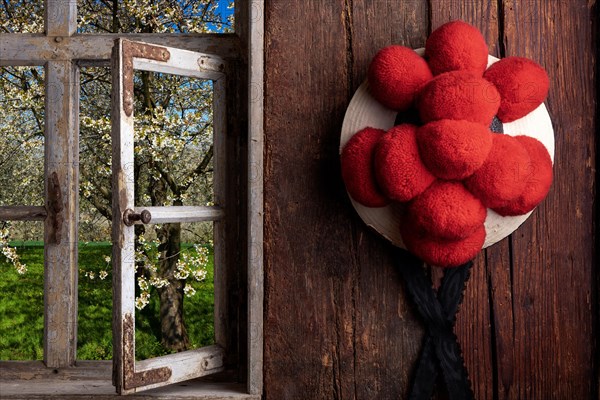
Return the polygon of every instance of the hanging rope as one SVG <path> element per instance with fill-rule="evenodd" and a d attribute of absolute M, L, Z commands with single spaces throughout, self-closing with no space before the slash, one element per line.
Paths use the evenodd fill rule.
<path fill-rule="evenodd" d="M 474 398 L 457 338 L 453 331 L 457 311 L 462 300 L 466 282 L 469 276 L 472 261 L 455 268 L 446 269 L 437 296 L 431 281 L 427 276 L 423 267 L 423 262 L 406 251 L 398 249 L 395 257 L 409 293 L 426 326 L 427 331 L 413 381 L 409 400 L 429 400 L 432 396 L 438 373 L 441 369 L 443 379 L 447 389 L 450 400 L 470 400 Z"/>

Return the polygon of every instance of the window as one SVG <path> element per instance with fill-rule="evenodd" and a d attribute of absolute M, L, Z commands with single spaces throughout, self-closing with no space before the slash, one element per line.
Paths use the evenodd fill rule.
<path fill-rule="evenodd" d="M 7 204 L 0 205 L 0 221 L 44 221 L 44 341 L 43 362 L 0 362 L 0 382 L 3 398 L 21 398 L 41 394 L 59 397 L 85 393 L 109 395 L 115 391 L 111 379 L 120 394 L 144 391 L 176 394 L 183 389 L 198 398 L 208 393 L 226 398 L 259 398 L 262 391 L 262 41 L 262 1 L 241 2 L 235 10 L 236 34 L 198 34 L 193 8 L 181 21 L 180 34 L 153 33 L 142 28 L 133 33 L 105 34 L 100 27 L 112 20 L 106 15 L 79 16 L 79 35 L 77 31 L 77 1 L 47 1 L 42 5 L 45 12 L 45 35 L 29 36 L 26 47 L 16 28 L 6 29 L 0 35 L 0 65 L 44 65 L 45 76 L 44 187 L 44 206 Z M 215 249 L 215 344 L 146 360 L 137 360 L 135 356 L 135 226 L 155 223 L 179 223 L 207 225 L 214 235 Z M 137 174 L 132 169 L 135 143 L 134 135 L 133 82 L 135 70 L 154 71 L 162 76 L 172 75 L 187 76 L 210 81 L 214 98 L 212 163 L 214 187 L 213 205 L 169 206 L 149 206 L 135 199 Z M 82 68 L 108 66 L 110 61 L 112 76 L 112 206 L 113 254 L 112 258 L 113 290 L 113 362 L 77 361 L 77 291 L 79 236 L 79 173 L 86 160 L 79 160 L 79 105 Z M 218 372 L 215 376 L 180 386 L 173 384 Z M 161 18 L 156 14 L 148 13 L 147 18 Z M 94 7 L 101 2 L 87 1 Z"/>

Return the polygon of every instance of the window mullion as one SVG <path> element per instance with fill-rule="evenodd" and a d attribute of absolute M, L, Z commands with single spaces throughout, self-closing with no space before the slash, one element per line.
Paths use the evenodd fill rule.
<path fill-rule="evenodd" d="M 77 29 L 77 0 L 46 0 L 44 5 L 45 17 L 45 32 L 47 36 L 70 36 L 76 33 Z"/>
<path fill-rule="evenodd" d="M 45 221 L 44 234 L 44 269 L 45 305 L 44 360 L 48 367 L 64 367 L 73 365 L 76 358 L 77 306 L 77 283 L 78 273 L 77 262 L 78 220 L 78 120 L 77 112 L 78 104 L 78 72 L 76 67 L 71 61 L 54 61 L 46 64 L 45 161 L 45 196 L 48 215 Z"/>
<path fill-rule="evenodd" d="M 77 292 L 78 270 L 77 266 L 78 222 L 78 107 L 79 83 L 77 66 L 70 60 L 55 59 L 46 63 L 45 94 L 45 197 L 48 214 L 44 227 L 44 299 L 45 307 L 44 330 L 44 360 L 47 366 L 55 368 L 74 365 L 76 358 L 77 320 Z M 47 36 L 70 36 L 76 32 L 77 4 L 75 0 L 58 1 L 45 0 L 45 31 Z"/>
<path fill-rule="evenodd" d="M 261 394 L 263 390 L 263 305 L 264 301 L 263 256 L 263 149 L 264 142 L 263 127 L 264 120 L 263 97 L 264 45 L 263 39 L 264 29 L 264 0 L 250 0 L 247 18 L 244 22 L 248 23 L 248 57 L 249 63 L 248 78 L 249 84 L 248 103 L 248 134 L 249 138 L 248 159 L 248 228 L 247 233 L 248 239 L 248 257 L 247 261 L 248 273 L 248 356 L 249 360 L 248 377 L 248 393 L 253 394 Z"/>

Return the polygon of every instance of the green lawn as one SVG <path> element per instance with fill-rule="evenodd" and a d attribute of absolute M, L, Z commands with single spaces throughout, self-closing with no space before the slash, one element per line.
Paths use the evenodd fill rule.
<path fill-rule="evenodd" d="M 0 255 L 0 347 L 0 360 L 34 360 L 43 358 L 43 247 L 40 243 L 30 242 L 19 242 L 16 249 L 22 261 L 27 265 L 28 271 L 25 275 L 18 275 L 14 268 Z M 80 273 L 79 278 L 78 345 L 77 358 L 83 360 L 99 360 L 112 358 L 112 337 L 111 332 L 112 294 L 111 290 L 112 278 L 104 257 L 111 255 L 110 243 L 80 243 L 79 252 Z M 184 316 L 192 347 L 199 347 L 214 343 L 213 311 L 214 307 L 213 260 L 211 251 L 207 277 L 203 282 L 191 282 L 197 293 L 192 297 L 184 297 Z M 136 358 L 143 359 L 169 353 L 161 346 L 159 337 L 158 296 L 153 292 L 150 303 L 142 310 L 136 312 Z M 108 270 L 109 274 L 104 280 L 99 279 L 99 275 L 102 270 Z M 95 272 L 94 280 L 85 275 L 82 270 Z M 192 247 L 186 247 L 186 251 L 193 251 Z"/>

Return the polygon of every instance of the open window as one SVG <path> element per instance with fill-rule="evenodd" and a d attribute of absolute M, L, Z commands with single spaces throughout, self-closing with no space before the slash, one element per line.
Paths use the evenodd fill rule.
<path fill-rule="evenodd" d="M 32 0 L 17 4 L 26 11 L 43 3 L 44 13 L 27 13 L 26 23 L 34 27 L 44 25 L 44 34 L 22 36 L 31 29 L 10 28 L 10 32 L 0 34 L 0 66 L 44 66 L 44 73 L 38 77 L 44 81 L 44 111 L 38 122 L 44 122 L 43 201 L 0 201 L 0 221 L 34 221 L 44 232 L 43 264 L 39 266 L 44 276 L 44 313 L 37 338 L 42 350 L 25 362 L 8 357 L 0 362 L 0 385 L 3 399 L 58 398 L 90 397 L 116 398 L 115 385 L 124 394 L 155 388 L 134 397 L 145 398 L 191 396 L 195 398 L 259 399 L 262 393 L 263 320 L 262 219 L 263 117 L 262 113 L 263 51 L 263 0 L 235 3 L 235 32 L 197 33 L 198 29 L 143 32 L 125 29 L 115 21 L 127 18 L 115 1 L 110 14 L 89 12 L 101 3 L 47 0 L 38 3 Z M 177 207 L 162 207 L 173 202 L 152 203 L 136 197 L 136 172 L 128 160 L 141 160 L 135 149 L 133 90 L 132 81 L 148 75 L 180 79 L 189 76 L 211 90 L 214 156 L 212 162 L 214 185 L 209 197 Z M 142 326 L 148 319 L 135 320 L 135 286 L 133 231 L 149 228 L 143 223 L 168 225 L 176 222 L 213 237 L 215 270 L 208 297 L 214 296 L 214 306 L 205 301 L 201 320 L 186 325 L 209 333 L 188 347 L 194 350 L 148 359 L 175 350 L 171 347 L 135 353 L 135 325 Z M 99 346 L 102 356 L 85 358 L 78 333 L 86 331 L 80 321 L 97 320 L 96 315 L 87 315 L 78 292 L 81 277 L 92 280 L 79 261 L 85 241 L 79 234 L 82 225 L 80 196 L 89 201 L 85 191 L 100 195 L 107 220 L 102 229 L 112 226 L 118 247 L 114 259 L 115 342 L 112 350 L 108 339 Z M 98 118 L 80 120 L 81 101 L 95 102 Z M 112 58 L 114 69 L 114 112 L 110 112 L 108 68 Z M 80 134 L 80 126 L 94 127 L 92 137 L 98 141 L 85 148 L 88 137 Z M 95 252 L 105 278 L 108 274 L 107 254 Z M 115 167 L 115 204 L 110 200 L 111 161 Z M 15 179 L 32 170 L 25 168 L 4 174 L 7 179 Z M 87 77 L 103 83 L 86 92 Z M 95 176 L 97 185 L 89 186 L 81 172 Z M 105 122 L 110 120 L 117 132 L 112 141 Z M 89 158 L 90 152 L 100 156 L 101 166 Z M 100 30 L 88 29 L 91 19 Z M 136 88 L 138 101 L 146 96 Z M 162 332 L 154 330 L 154 338 L 162 338 Z M 189 103 L 196 101 L 177 91 Z M 188 382 L 182 381 L 204 375 L 211 375 Z M 113 144 L 116 157 L 109 161 Z M 24 132 L 31 131 L 19 124 L 15 125 Z M 212 2 L 205 7 L 223 7 Z M 105 69 L 100 77 L 95 68 Z M 13 95 L 4 99 L 13 103 Z M 211 321 L 214 313 L 214 335 Z M 27 86 L 28 95 L 35 93 Z M 139 70 L 137 79 L 132 71 Z"/>
<path fill-rule="evenodd" d="M 113 89 L 112 128 L 113 154 L 112 158 L 113 216 L 113 381 L 119 393 L 126 394 L 196 378 L 223 370 L 226 341 L 221 339 L 226 328 L 221 318 L 224 298 L 220 292 L 220 266 L 225 263 L 224 239 L 225 219 L 227 210 L 225 200 L 226 165 L 224 143 L 226 125 L 223 100 L 226 88 L 225 61 L 215 56 L 201 53 L 121 39 L 117 39 L 113 50 L 112 61 Z M 140 361 L 135 360 L 135 293 L 136 273 L 135 224 L 176 224 L 206 221 L 214 221 L 215 309 L 215 344 L 200 348 Z M 134 172 L 134 151 L 135 145 L 134 130 L 135 112 L 133 91 L 135 70 L 139 70 L 211 80 L 214 92 L 213 113 L 213 156 L 214 206 L 161 206 L 141 207 L 135 201 L 136 176 Z"/>

